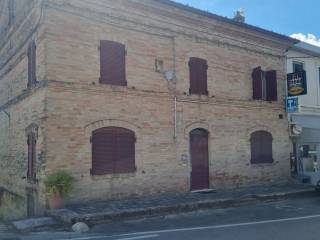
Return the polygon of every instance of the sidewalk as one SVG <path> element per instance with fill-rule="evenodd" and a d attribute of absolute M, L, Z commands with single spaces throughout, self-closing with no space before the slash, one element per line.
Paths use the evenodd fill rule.
<path fill-rule="evenodd" d="M 57 219 L 66 223 L 74 223 L 80 221 L 88 223 L 94 223 L 137 218 L 162 215 L 173 214 L 211 208 L 224 208 L 252 204 L 264 201 L 274 201 L 291 197 L 314 196 L 316 193 L 314 188 L 299 184 L 288 183 L 290 184 L 265 187 L 257 187 L 245 188 L 229 191 L 220 191 L 208 193 L 192 193 L 163 195 L 155 197 L 133 198 L 130 199 L 94 202 L 78 205 L 67 206 L 67 209 L 51 210 L 47 211 L 47 214 Z"/>
<path fill-rule="evenodd" d="M 0 239 L 14 240 L 18 240 L 18 238 L 16 236 L 17 232 L 13 225 L 6 222 L 4 222 L 0 221 Z"/>

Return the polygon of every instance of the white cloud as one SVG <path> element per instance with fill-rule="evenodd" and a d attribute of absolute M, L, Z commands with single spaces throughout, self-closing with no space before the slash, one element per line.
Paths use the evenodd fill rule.
<path fill-rule="evenodd" d="M 295 34 L 291 34 L 290 37 L 294 38 L 307 43 L 320 47 L 320 38 L 318 38 L 313 34 L 308 33 L 307 35 L 300 33 L 293 33 Z"/>

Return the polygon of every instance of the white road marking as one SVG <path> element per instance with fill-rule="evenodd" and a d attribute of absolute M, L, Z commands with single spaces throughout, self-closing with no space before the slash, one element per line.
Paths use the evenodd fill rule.
<path fill-rule="evenodd" d="M 100 235 L 98 236 L 93 236 L 83 237 L 71 238 L 57 239 L 60 240 L 90 240 L 99 239 L 115 237 L 122 237 L 120 236 L 126 237 L 123 235 L 116 235 L 112 236 L 108 235 L 104 236 Z M 130 237 L 115 239 L 116 240 L 133 240 L 144 239 L 158 237 L 160 236 L 157 234 L 153 234 L 151 235 L 144 235 L 140 236 Z"/>
<path fill-rule="evenodd" d="M 73 237 L 68 238 L 58 239 L 59 240 L 87 240 L 96 239 L 100 239 L 108 237 L 109 236 L 105 236 L 99 235 L 100 236 L 95 236 L 81 237 L 71 238 Z"/>
<path fill-rule="evenodd" d="M 130 240 L 143 239 L 150 238 L 159 237 L 159 236 L 158 234 L 155 234 L 151 235 L 146 235 L 134 237 L 125 238 L 117 239 L 115 240 Z"/>
<path fill-rule="evenodd" d="M 259 221 L 240 223 L 230 224 L 220 225 L 216 225 L 201 227 L 182 228 L 172 229 L 162 230 L 148 231 L 131 233 L 119 235 L 109 236 L 112 237 L 118 236 L 116 237 L 125 236 L 141 235 L 148 234 L 157 234 L 164 233 L 179 232 L 188 231 L 203 230 L 214 229 L 227 228 L 243 226 L 255 225 L 272 223 L 283 222 L 293 221 L 304 220 L 309 219 L 320 218 L 320 214 L 316 215 L 312 215 L 299 217 L 286 218 L 270 220 Z"/>
<path fill-rule="evenodd" d="M 298 217 L 286 218 L 270 220 L 259 221 L 249 222 L 231 224 L 217 225 L 208 226 L 202 227 L 181 228 L 173 229 L 159 230 L 149 231 L 130 233 L 126 234 L 114 235 L 99 236 L 85 237 L 76 238 L 60 239 L 58 240 L 87 240 L 94 239 L 123 237 L 136 236 L 142 235 L 147 236 L 147 234 L 158 234 L 165 233 L 180 232 L 189 231 L 204 230 L 215 229 L 228 228 L 245 226 L 275 223 L 294 221 L 303 220 L 309 219 L 320 218 L 320 214 L 316 214 L 318 215 L 313 215 Z M 137 238 L 124 238 L 122 239 L 117 239 L 120 240 L 139 239 Z M 152 236 L 154 235 L 150 235 L 148 236 Z"/>

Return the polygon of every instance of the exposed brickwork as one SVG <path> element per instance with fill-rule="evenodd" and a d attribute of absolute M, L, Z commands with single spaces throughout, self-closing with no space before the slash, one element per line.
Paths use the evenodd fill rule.
<path fill-rule="evenodd" d="M 40 188 L 32 184 L 27 183 L 26 177 L 27 173 L 27 144 L 26 130 L 30 124 L 36 124 L 39 128 L 38 136 L 37 167 L 39 177 L 41 177 L 41 171 L 44 159 L 43 144 L 44 143 L 43 124 L 45 118 L 44 107 L 45 95 L 44 82 L 40 83 L 33 89 L 27 90 L 27 69 L 28 65 L 27 58 L 27 47 L 31 39 L 35 39 L 37 44 L 37 74 L 39 79 L 45 79 L 44 74 L 44 52 L 43 29 L 41 23 L 41 18 L 40 1 L 32 0 L 15 1 L 15 17 L 12 25 L 8 26 L 6 18 L 3 14 L 0 18 L 1 31 L 0 44 L 0 187 L 3 187 L 20 196 L 18 203 L 14 203 L 8 202 L 8 206 L 1 205 L 1 208 L 19 206 L 19 211 L 2 211 L 2 218 L 9 214 L 11 218 L 25 216 L 27 211 L 26 204 L 27 204 L 26 193 L 35 187 L 37 192 Z M 8 1 L 2 1 L 1 4 L 6 8 Z M 7 198 L 12 200 L 16 198 Z"/>
<path fill-rule="evenodd" d="M 41 205 L 45 204 L 42 181 L 44 174 L 60 169 L 68 170 L 76 179 L 76 187 L 69 198 L 70 202 L 115 198 L 131 195 L 148 195 L 164 192 L 189 191 L 190 184 L 189 132 L 197 126 L 209 130 L 209 150 L 210 186 L 214 188 L 226 188 L 250 185 L 268 184 L 272 182 L 284 181 L 289 178 L 289 142 L 286 119 L 279 119 L 278 115 L 283 114 L 282 99 L 284 95 L 284 52 L 289 42 L 243 28 L 187 12 L 153 1 L 120 0 L 116 1 L 67 1 L 47 0 L 41 15 L 41 1 L 37 1 L 38 10 L 33 10 L 35 17 L 43 16 L 33 35 L 37 45 L 37 78 L 40 82 L 38 86 L 14 104 L 5 104 L 10 100 L 19 97 L 26 87 L 27 72 L 26 47 L 27 42 L 21 42 L 22 46 L 5 68 L 0 68 L 0 102 L 11 115 L 10 128 L 4 127 L 7 122 L 5 114 L 0 112 L 1 127 L 8 131 L 1 131 L 1 164 L 8 169 L 4 182 L 9 189 L 13 188 L 22 195 L 28 185 L 22 177 L 26 172 L 27 163 L 25 130 L 32 122 L 39 125 L 38 156 L 38 174 L 39 182 L 36 187 Z M 90 176 L 91 150 L 90 138 L 92 130 L 108 126 L 126 127 L 136 133 L 136 163 L 137 169 L 136 173 L 99 176 Z M 126 47 L 126 74 L 128 87 L 100 85 L 99 42 L 104 39 L 123 43 Z M 252 100 L 251 71 L 257 66 L 278 71 L 278 102 L 269 103 Z M 255 130 L 268 130 L 273 136 L 273 149 L 274 164 L 250 165 L 250 133 Z M 188 96 L 189 86 L 188 62 L 190 57 L 198 57 L 208 60 L 208 96 Z M 163 60 L 165 70 L 176 70 L 176 78 L 170 84 L 161 73 L 155 71 L 155 59 Z M 0 48 L 1 57 L 7 55 L 5 48 Z M 175 129 L 174 101 L 177 97 Z M 24 31 L 16 31 L 16 35 L 23 37 Z M 5 133 L 10 135 L 10 141 L 6 141 Z"/>

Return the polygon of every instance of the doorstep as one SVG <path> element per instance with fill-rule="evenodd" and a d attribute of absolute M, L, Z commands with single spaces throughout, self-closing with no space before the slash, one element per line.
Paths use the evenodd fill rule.
<path fill-rule="evenodd" d="M 202 189 L 196 190 L 192 190 L 191 193 L 214 193 L 217 191 L 214 189 L 207 188 L 209 189 Z"/>
<path fill-rule="evenodd" d="M 288 184 L 264 187 L 254 187 L 223 191 L 221 190 L 212 192 L 208 191 L 192 193 L 178 194 L 167 194 L 159 196 L 149 197 L 145 197 L 117 200 L 111 200 L 87 203 L 79 205 L 71 205 L 64 209 L 52 210 L 47 210 L 46 214 L 66 223 L 85 222 L 89 224 L 103 222 L 108 222 L 131 219 L 143 218 L 153 216 L 160 216 L 213 208 L 226 208 L 253 204 L 265 201 L 275 201 L 292 197 L 303 197 L 314 196 L 317 194 L 313 187 L 309 187 L 301 184 L 289 183 Z"/>

